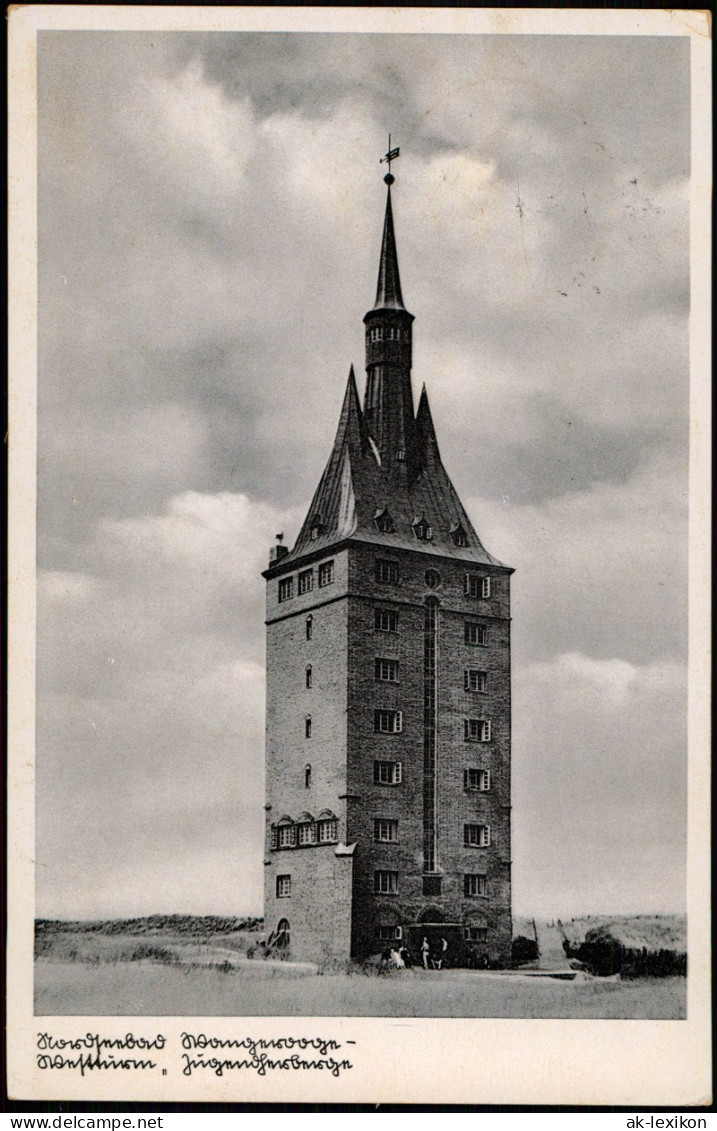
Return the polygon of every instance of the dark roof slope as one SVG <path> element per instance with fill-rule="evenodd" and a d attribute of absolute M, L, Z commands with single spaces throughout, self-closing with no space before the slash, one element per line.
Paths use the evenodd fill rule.
<path fill-rule="evenodd" d="M 364 435 L 361 411 L 353 368 L 350 372 L 332 451 L 293 549 L 275 567 L 282 570 L 307 555 L 319 552 L 347 539 L 384 545 L 388 548 L 419 550 L 423 553 L 498 566 L 503 565 L 483 547 L 441 461 L 425 387 L 422 392 L 416 417 L 417 441 L 419 448 L 418 472 L 412 477 L 406 465 L 384 470 L 370 438 Z M 431 528 L 431 540 L 417 538 L 416 529 L 422 523 Z"/>

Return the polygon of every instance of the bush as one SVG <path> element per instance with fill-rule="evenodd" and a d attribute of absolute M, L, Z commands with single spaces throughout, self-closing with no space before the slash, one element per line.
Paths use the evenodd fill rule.
<path fill-rule="evenodd" d="M 590 929 L 586 934 L 584 943 L 573 952 L 589 971 L 598 976 L 610 976 L 619 973 L 622 978 L 685 976 L 687 968 L 687 957 L 686 953 L 668 949 L 650 951 L 645 947 L 640 949 L 626 947 L 604 927 Z"/>
<path fill-rule="evenodd" d="M 538 957 L 538 948 L 536 940 L 518 934 L 512 941 L 512 965 L 517 966 L 536 960 Z"/>

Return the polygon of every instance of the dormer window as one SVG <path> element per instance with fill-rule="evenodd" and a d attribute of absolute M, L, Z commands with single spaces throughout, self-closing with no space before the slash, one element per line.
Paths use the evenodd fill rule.
<path fill-rule="evenodd" d="M 420 540 L 428 541 L 432 539 L 432 528 L 427 522 L 424 515 L 419 518 L 414 519 L 412 526 L 415 537 Z"/>
<path fill-rule="evenodd" d="M 316 514 L 311 521 L 310 532 L 311 540 L 317 540 L 323 529 L 322 518 L 320 514 Z"/>
<path fill-rule="evenodd" d="M 396 456 L 397 460 L 402 462 L 405 461 L 405 449 L 399 448 L 397 451 Z"/>
<path fill-rule="evenodd" d="M 468 536 L 462 524 L 458 523 L 451 526 L 450 535 L 454 545 L 458 547 L 464 548 L 468 547 Z"/>
<path fill-rule="evenodd" d="M 394 524 L 391 516 L 387 508 L 382 509 L 377 511 L 374 517 L 375 524 L 378 530 L 383 533 L 394 533 Z"/>

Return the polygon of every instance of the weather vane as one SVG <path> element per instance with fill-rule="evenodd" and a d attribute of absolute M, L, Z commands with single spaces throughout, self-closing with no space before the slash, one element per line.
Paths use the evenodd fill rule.
<path fill-rule="evenodd" d="M 394 181 L 395 179 L 391 173 L 391 162 L 400 156 L 400 148 L 391 148 L 391 136 L 389 133 L 388 138 L 388 152 L 380 159 L 380 163 L 386 162 L 388 165 L 388 171 L 384 179 L 385 183 L 390 186 Z"/>

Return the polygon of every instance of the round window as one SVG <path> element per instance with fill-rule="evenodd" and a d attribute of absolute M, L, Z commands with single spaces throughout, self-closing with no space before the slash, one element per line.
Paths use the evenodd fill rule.
<path fill-rule="evenodd" d="M 441 583 L 441 578 L 439 573 L 436 570 L 430 569 L 425 572 L 425 581 L 427 586 L 432 589 L 437 588 Z"/>

